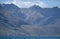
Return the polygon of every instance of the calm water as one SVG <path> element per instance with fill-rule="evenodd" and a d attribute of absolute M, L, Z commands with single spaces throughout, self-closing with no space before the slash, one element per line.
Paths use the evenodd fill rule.
<path fill-rule="evenodd" d="M 37 37 L 33 36 L 0 36 L 0 39 L 60 39 L 60 37 L 58 36 L 35 36 Z"/>

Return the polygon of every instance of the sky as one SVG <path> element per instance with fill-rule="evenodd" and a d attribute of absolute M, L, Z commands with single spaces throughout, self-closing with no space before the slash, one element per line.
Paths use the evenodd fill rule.
<path fill-rule="evenodd" d="M 11 4 L 12 3 L 16 5 L 21 8 L 28 8 L 34 5 L 37 5 L 43 8 L 47 8 L 56 6 L 60 7 L 60 0 L 0 0 L 0 3 L 3 4 L 3 3 L 7 4 Z"/>

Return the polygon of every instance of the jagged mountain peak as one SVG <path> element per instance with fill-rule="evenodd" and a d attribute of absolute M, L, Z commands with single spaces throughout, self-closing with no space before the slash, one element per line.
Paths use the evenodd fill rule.
<path fill-rule="evenodd" d="M 52 7 L 55 8 L 59 8 L 57 5 L 56 7 Z"/>
<path fill-rule="evenodd" d="M 15 4 L 11 3 L 12 4 L 8 4 L 2 3 L 4 4 L 0 4 L 1 6 L 4 5 L 14 5 L 17 6 Z"/>
<path fill-rule="evenodd" d="M 11 9 L 9 8 L 19 8 L 19 7 L 12 3 L 10 4 L 0 4 L 1 7 L 7 8 Z"/>
<path fill-rule="evenodd" d="M 37 5 L 34 5 L 29 8 L 31 8 L 40 9 L 41 7 Z"/>

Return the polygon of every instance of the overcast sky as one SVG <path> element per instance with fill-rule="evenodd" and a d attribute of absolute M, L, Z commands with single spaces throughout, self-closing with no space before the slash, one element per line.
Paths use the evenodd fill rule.
<path fill-rule="evenodd" d="M 29 7 L 34 5 L 38 5 L 43 8 L 48 7 L 52 7 L 56 6 L 60 7 L 60 0 L 0 0 L 0 3 L 3 3 L 8 4 L 13 3 L 19 7 L 23 8 L 26 7 L 24 8 Z"/>

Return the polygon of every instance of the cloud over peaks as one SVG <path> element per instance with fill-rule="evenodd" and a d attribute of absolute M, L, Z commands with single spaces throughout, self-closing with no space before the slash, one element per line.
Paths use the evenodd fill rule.
<path fill-rule="evenodd" d="M 15 0 L 13 3 L 19 7 L 22 8 L 28 8 L 34 5 L 37 5 L 43 8 L 48 7 L 48 5 L 41 1 L 36 1 L 32 2 L 28 1 L 23 1 Z"/>
<path fill-rule="evenodd" d="M 3 3 L 7 4 L 11 4 L 12 3 L 16 5 L 21 8 L 28 8 L 34 5 L 37 5 L 43 8 L 47 7 L 49 6 L 45 3 L 41 1 L 37 0 L 34 1 L 30 0 L 25 0 L 27 1 L 21 0 L 0 0 L 0 3 L 4 4 Z"/>

